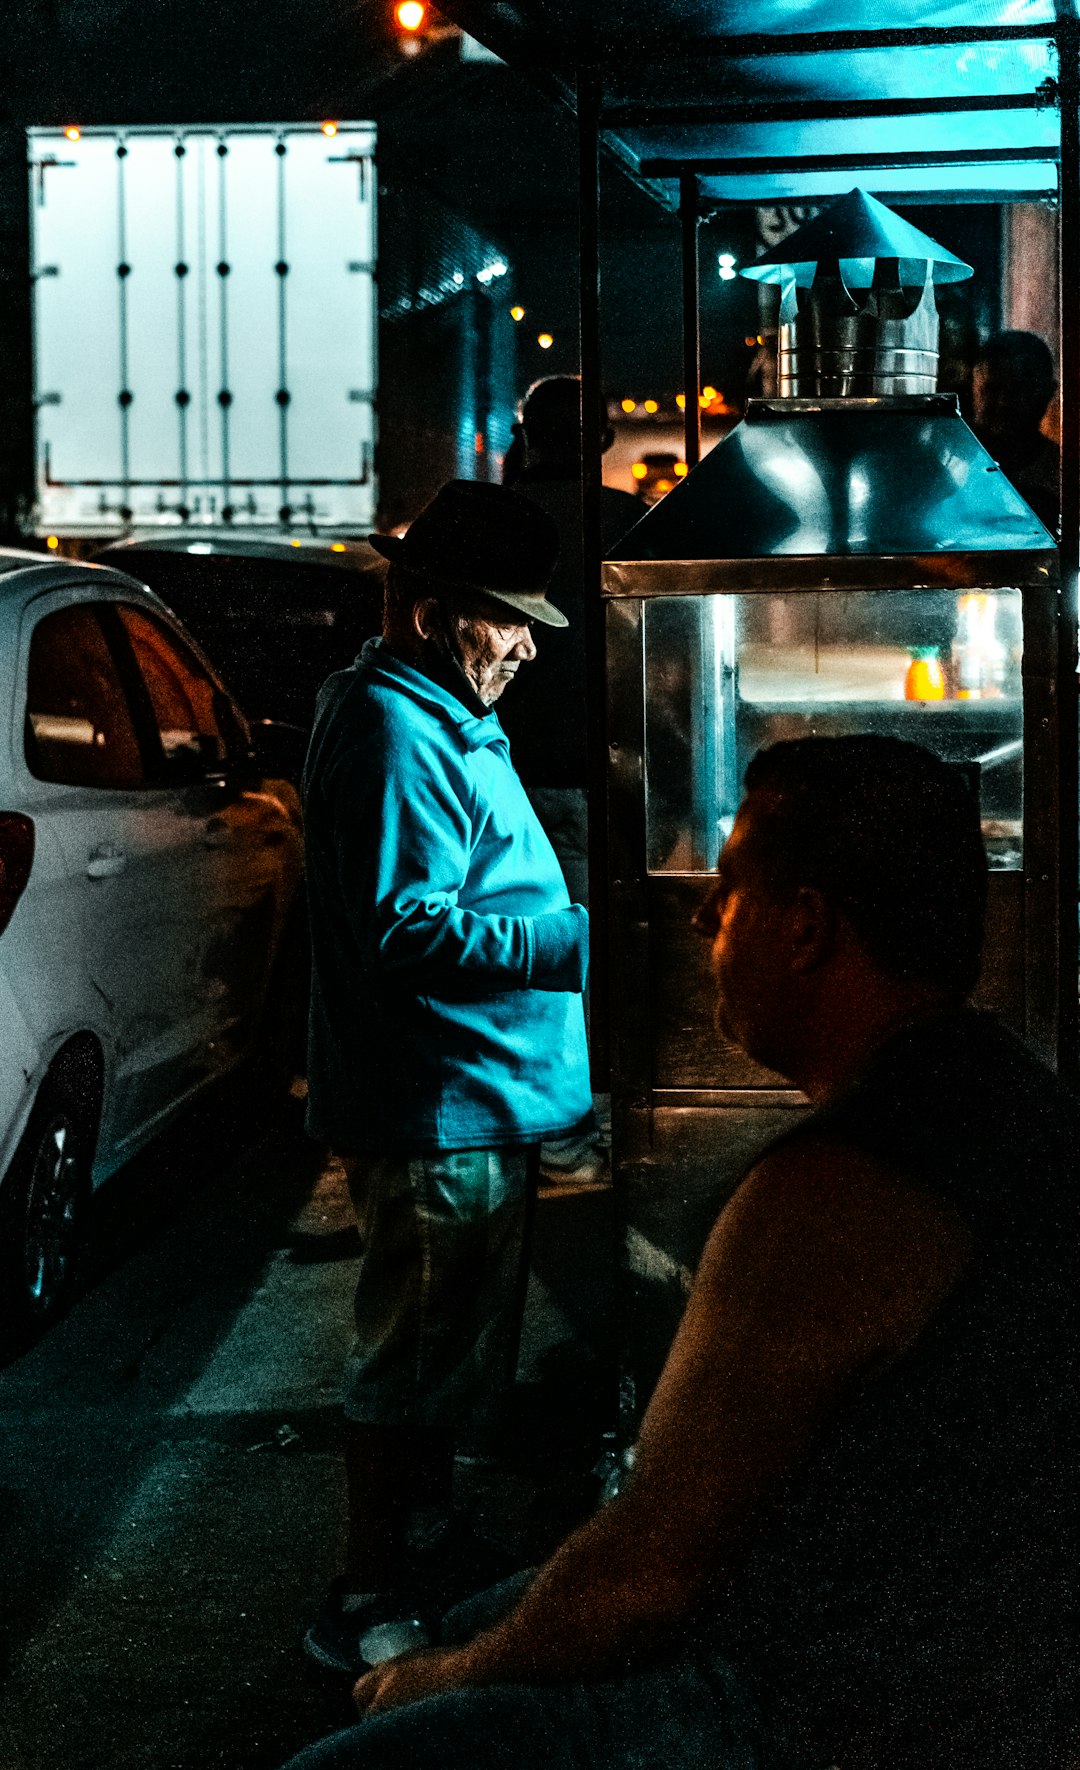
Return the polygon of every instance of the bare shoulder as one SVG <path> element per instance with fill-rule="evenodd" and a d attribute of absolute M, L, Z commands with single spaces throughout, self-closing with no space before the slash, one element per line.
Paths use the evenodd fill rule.
<path fill-rule="evenodd" d="M 959 1215 L 920 1180 L 824 1132 L 797 1138 L 764 1155 L 748 1175 L 714 1225 L 698 1273 L 703 1290 L 724 1296 L 724 1310 L 741 1307 L 758 1319 L 763 1310 L 781 1335 L 786 1321 L 802 1335 L 825 1346 L 841 1339 L 869 1362 L 901 1355 L 959 1280 L 971 1255 L 971 1235 Z"/>

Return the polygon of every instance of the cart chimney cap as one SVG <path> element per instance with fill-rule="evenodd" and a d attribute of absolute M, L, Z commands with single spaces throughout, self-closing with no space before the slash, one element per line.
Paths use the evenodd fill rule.
<path fill-rule="evenodd" d="M 925 284 L 928 263 L 935 283 L 959 282 L 974 274 L 969 266 L 861 189 L 857 188 L 837 199 L 811 220 L 740 273 L 753 281 L 810 287 L 820 261 L 839 264 L 841 278 L 848 289 L 869 288 L 873 281 L 876 260 L 899 260 L 900 281 L 904 286 Z"/>

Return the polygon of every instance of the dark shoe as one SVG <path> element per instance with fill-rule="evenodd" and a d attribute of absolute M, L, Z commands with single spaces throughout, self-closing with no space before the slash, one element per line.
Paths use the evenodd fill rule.
<path fill-rule="evenodd" d="M 357 1609 L 345 1609 L 342 1581 L 335 1581 L 303 1638 L 303 1648 L 308 1657 L 323 1669 L 357 1678 L 373 1665 L 429 1644 L 432 1634 L 410 1600 L 396 1593 L 377 1594 Z"/>

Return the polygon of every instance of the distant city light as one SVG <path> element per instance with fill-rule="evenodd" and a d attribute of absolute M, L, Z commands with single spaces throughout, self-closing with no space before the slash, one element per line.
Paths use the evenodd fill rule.
<path fill-rule="evenodd" d="M 657 413 L 659 409 L 658 402 L 653 399 L 646 399 L 644 402 L 644 410 L 651 415 Z"/>
<path fill-rule="evenodd" d="M 677 478 L 682 478 L 686 476 L 688 472 L 688 464 L 684 461 L 676 461 L 674 465 L 674 473 Z"/>
<path fill-rule="evenodd" d="M 630 414 L 637 410 L 637 402 L 630 398 L 626 398 L 621 401 L 621 408 L 624 413 Z"/>
<path fill-rule="evenodd" d="M 457 286 L 463 286 L 465 279 L 464 274 L 459 269 L 453 273 L 453 283 Z"/>
<path fill-rule="evenodd" d="M 554 342 L 553 336 L 546 332 L 538 335 L 537 342 L 540 348 L 546 350 L 551 348 Z"/>
<path fill-rule="evenodd" d="M 59 538 L 55 535 L 49 535 L 46 539 L 46 545 L 49 550 L 57 550 L 59 546 Z"/>
<path fill-rule="evenodd" d="M 646 462 L 636 462 L 632 464 L 631 471 L 632 476 L 637 480 L 642 480 L 647 476 L 648 468 Z"/>
<path fill-rule="evenodd" d="M 676 395 L 676 404 L 679 410 L 685 410 L 686 400 L 685 394 L 680 393 Z"/>
<path fill-rule="evenodd" d="M 729 253 L 720 253 L 718 257 L 718 269 L 719 277 L 723 280 L 732 280 L 736 275 L 736 260 L 734 255 Z"/>
<path fill-rule="evenodd" d="M 78 142 L 81 138 L 81 130 L 75 126 L 70 126 L 64 129 L 65 138 L 72 142 Z"/>
<path fill-rule="evenodd" d="M 300 540 L 296 538 L 292 538 L 290 541 L 290 545 L 295 548 L 299 548 L 302 544 Z"/>
<path fill-rule="evenodd" d="M 523 320 L 525 316 L 525 310 L 521 305 L 516 305 L 510 308 L 511 317 L 515 322 L 519 322 Z"/>
<path fill-rule="evenodd" d="M 502 259 L 496 259 L 476 273 L 476 280 L 485 285 L 489 284 L 492 280 L 506 275 L 509 267 Z"/>
<path fill-rule="evenodd" d="M 707 403 L 711 403 L 716 400 L 718 396 L 717 391 L 713 386 L 706 384 L 702 389 L 702 397 Z"/>
<path fill-rule="evenodd" d="M 674 482 L 665 478 L 661 478 L 656 483 L 656 490 L 662 494 L 666 494 L 672 490 Z"/>
<path fill-rule="evenodd" d="M 328 137 L 334 137 L 338 132 L 338 126 L 336 122 L 330 121 L 324 121 L 321 125 L 321 130 L 324 135 Z"/>
<path fill-rule="evenodd" d="M 426 15 L 426 6 L 419 0 L 400 0 L 395 9 L 395 18 L 401 29 L 410 32 L 417 32 L 424 23 Z"/>
<path fill-rule="evenodd" d="M 332 542 L 331 545 L 330 550 L 336 553 L 342 553 L 346 551 L 345 544 L 339 541 L 340 542 Z"/>

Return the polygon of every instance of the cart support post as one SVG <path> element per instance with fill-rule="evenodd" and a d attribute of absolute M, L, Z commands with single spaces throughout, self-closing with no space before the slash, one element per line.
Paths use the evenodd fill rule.
<path fill-rule="evenodd" d="M 579 74 L 576 95 L 579 175 L 580 337 L 582 450 L 582 558 L 585 616 L 589 806 L 590 989 L 590 1054 L 594 1090 L 605 1091 L 608 1086 L 609 1056 L 607 932 L 608 854 L 606 811 L 607 748 L 606 739 L 606 678 L 604 622 L 600 590 L 600 567 L 603 551 L 601 516 L 602 442 L 598 417 L 603 396 L 601 361 L 599 223 L 600 177 L 600 79 L 595 69 L 583 68 Z"/>
<path fill-rule="evenodd" d="M 684 397 L 684 455 L 688 469 L 694 468 L 701 459 L 701 421 L 699 396 L 701 384 L 699 235 L 700 216 L 698 179 L 692 171 L 680 174 L 680 214 L 682 238 L 682 274 Z"/>
<path fill-rule="evenodd" d="M 1060 16 L 1056 28 L 1059 64 L 1060 134 L 1060 214 L 1059 285 L 1061 397 L 1060 578 L 1057 669 L 1059 989 L 1058 1072 L 1070 1082 L 1075 1079 L 1078 1059 L 1077 992 L 1078 952 L 1077 896 L 1080 855 L 1078 835 L 1078 800 L 1080 796 L 1078 757 L 1077 627 L 1080 566 L 1080 225 L 1080 19 Z"/>

